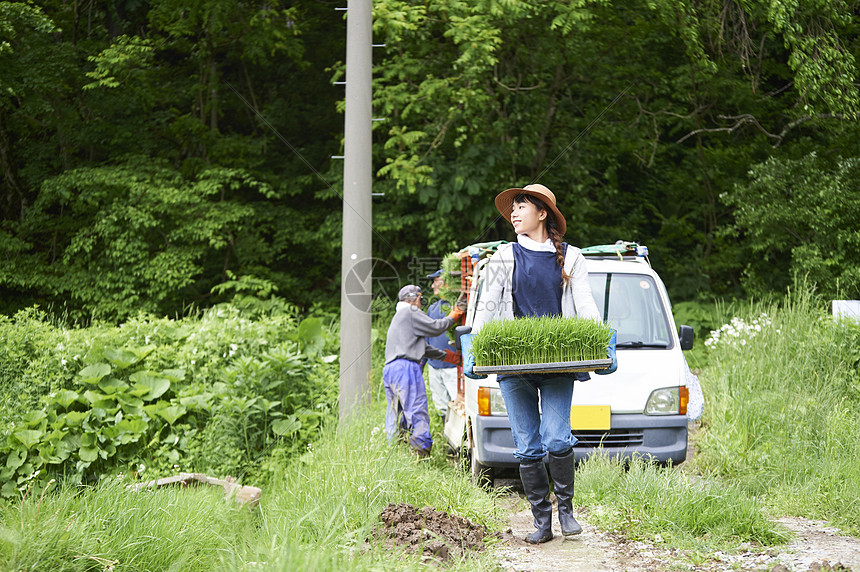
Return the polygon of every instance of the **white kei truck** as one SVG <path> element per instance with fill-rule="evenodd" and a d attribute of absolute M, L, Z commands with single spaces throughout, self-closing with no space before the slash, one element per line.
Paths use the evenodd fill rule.
<path fill-rule="evenodd" d="M 680 464 L 686 459 L 688 389 L 686 385 L 686 363 L 682 350 L 692 349 L 694 332 L 690 326 L 683 325 L 676 330 L 666 287 L 649 262 L 647 247 L 620 241 L 615 244 L 584 248 L 592 294 L 604 320 L 617 330 L 617 371 L 607 375 L 591 375 L 589 381 L 576 381 L 571 406 L 571 430 L 577 441 L 573 451 L 577 462 L 601 448 L 609 455 L 624 460 L 637 456 L 665 464 Z M 512 455 L 515 449 L 506 408 L 494 374 L 478 380 L 465 377 L 459 366 L 458 395 L 450 402 L 444 428 L 445 437 L 451 450 L 467 454 L 474 480 L 492 484 L 497 470 L 518 467 L 518 460 Z M 481 295 L 486 266 L 490 257 L 485 247 L 477 245 L 461 250 L 461 286 L 469 292 L 465 325 L 455 328 L 455 345 L 459 349 L 459 336 L 470 331 Z"/>

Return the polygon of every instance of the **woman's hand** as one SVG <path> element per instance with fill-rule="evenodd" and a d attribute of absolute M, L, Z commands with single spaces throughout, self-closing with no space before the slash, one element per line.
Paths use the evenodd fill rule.
<path fill-rule="evenodd" d="M 617 333 L 615 329 L 611 329 L 611 335 L 607 350 L 607 357 L 613 361 L 607 369 L 597 370 L 593 373 L 600 375 L 610 374 L 616 371 L 618 365 L 616 351 L 616 339 Z"/>
<path fill-rule="evenodd" d="M 472 334 L 464 334 L 460 336 L 460 342 L 463 359 L 463 367 L 464 375 L 472 379 L 484 379 L 488 376 L 474 373 L 475 359 L 471 351 L 472 339 Z"/>

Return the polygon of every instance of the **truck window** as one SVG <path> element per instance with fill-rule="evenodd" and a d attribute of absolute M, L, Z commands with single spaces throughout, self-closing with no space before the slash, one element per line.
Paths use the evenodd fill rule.
<path fill-rule="evenodd" d="M 608 273 L 589 273 L 589 283 L 598 308 L 604 320 L 617 330 L 617 347 L 638 348 L 672 348 L 673 342 L 668 319 L 654 280 L 648 275 Z"/>

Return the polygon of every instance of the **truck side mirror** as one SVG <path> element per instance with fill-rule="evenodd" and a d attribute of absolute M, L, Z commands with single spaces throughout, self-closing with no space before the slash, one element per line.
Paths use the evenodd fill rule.
<path fill-rule="evenodd" d="M 457 351 L 461 350 L 460 336 L 471 333 L 472 329 L 470 326 L 457 326 L 454 330 L 454 345 Z"/>
<path fill-rule="evenodd" d="M 691 326 L 685 325 L 681 325 L 679 328 L 679 332 L 680 346 L 682 350 L 689 350 L 693 348 L 694 338 L 694 330 Z"/>

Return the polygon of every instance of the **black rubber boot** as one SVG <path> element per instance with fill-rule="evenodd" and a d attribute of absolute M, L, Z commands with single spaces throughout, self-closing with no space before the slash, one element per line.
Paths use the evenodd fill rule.
<path fill-rule="evenodd" d="M 548 500 L 549 490 L 549 485 L 546 468 L 542 459 L 541 461 L 520 464 L 519 470 L 526 497 L 530 504 L 534 520 L 534 524 L 537 530 L 533 533 L 526 536 L 525 541 L 532 544 L 538 544 L 546 542 L 553 538 L 552 527 L 552 503 Z"/>
<path fill-rule="evenodd" d="M 548 458 L 548 464 L 558 505 L 558 514 L 563 536 L 570 536 L 580 534 L 582 530 L 581 526 L 574 517 L 573 510 L 573 504 L 575 469 L 574 456 L 572 448 L 567 454 L 560 456 L 549 453 Z"/>

